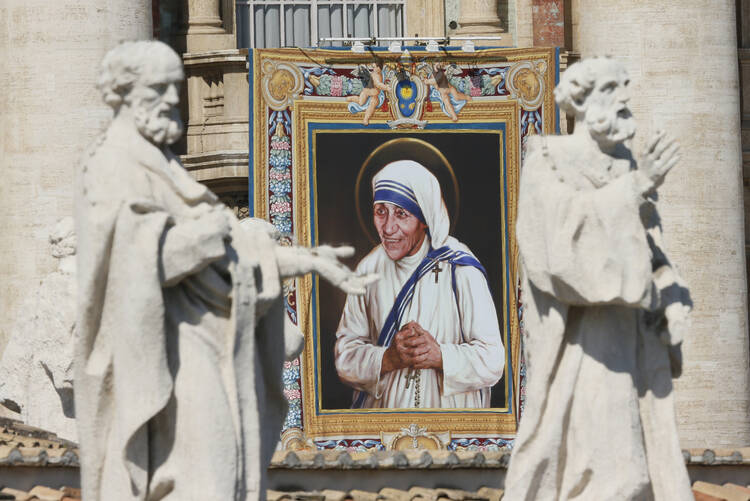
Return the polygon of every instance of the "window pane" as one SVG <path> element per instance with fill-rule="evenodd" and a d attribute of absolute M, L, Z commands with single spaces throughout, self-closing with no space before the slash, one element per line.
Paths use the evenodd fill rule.
<path fill-rule="evenodd" d="M 376 0 L 369 2 L 352 2 L 347 5 L 341 0 L 317 0 L 317 10 L 313 11 L 309 1 L 295 0 L 296 4 L 287 3 L 282 0 L 236 0 L 237 38 L 238 47 L 256 47 L 261 48 L 280 47 L 283 39 L 284 46 L 297 46 L 302 47 L 314 45 L 319 41 L 311 39 L 312 27 L 310 22 L 317 22 L 317 38 L 336 37 L 347 37 L 368 38 L 373 36 L 386 37 L 397 37 L 404 36 L 404 2 Z M 320 46 L 343 46 L 344 42 L 323 42 Z M 375 33 L 375 16 L 377 16 L 378 33 Z M 283 14 L 284 34 L 280 33 Z M 385 41 L 380 45 L 388 45 Z"/>
<path fill-rule="evenodd" d="M 396 36 L 400 37 L 405 35 L 405 27 L 403 19 L 404 9 L 404 3 L 403 5 L 398 6 L 396 16 Z"/>
<path fill-rule="evenodd" d="M 370 15 L 371 9 L 369 5 L 355 5 L 353 6 L 347 6 L 348 26 L 348 31 L 351 36 L 356 37 L 368 37 L 372 36 Z"/>
<path fill-rule="evenodd" d="M 383 37 L 396 37 L 400 36 L 401 28 L 398 16 L 402 6 L 385 4 L 378 7 L 378 36 Z"/>
<path fill-rule="evenodd" d="M 265 40 L 265 14 L 264 7 L 255 7 L 254 10 L 254 47 L 258 48 L 262 48 L 266 47 Z"/>
<path fill-rule="evenodd" d="M 319 39 L 330 37 L 332 38 L 331 31 L 330 6 L 324 6 L 322 7 L 318 7 L 317 17 L 318 27 L 318 35 Z M 321 47 L 329 46 L 332 44 L 329 42 L 319 42 Z"/>
<path fill-rule="evenodd" d="M 342 5 L 338 4 L 319 6 L 318 11 L 318 34 L 319 38 L 334 37 L 343 37 L 343 21 L 342 14 L 343 10 Z M 322 42 L 320 46 L 343 46 L 342 42 Z"/>
<path fill-rule="evenodd" d="M 294 46 L 294 17 L 293 6 L 287 6 L 284 8 L 285 22 L 284 27 L 285 35 L 284 39 L 283 46 Z"/>
<path fill-rule="evenodd" d="M 237 41 L 238 48 L 246 48 L 250 47 L 250 7 L 246 4 L 237 3 L 236 8 Z"/>
<path fill-rule="evenodd" d="M 293 38 L 289 38 L 287 34 L 286 44 L 301 47 L 308 47 L 311 45 L 310 36 L 310 7 L 306 5 L 297 5 L 293 7 L 293 33 Z M 293 44 L 289 43 L 293 40 Z M 288 28 L 286 33 L 289 33 Z"/>
<path fill-rule="evenodd" d="M 280 5 L 271 5 L 263 7 L 264 15 L 263 24 L 264 22 L 264 37 L 265 43 L 264 47 L 268 47 L 272 48 L 276 47 L 280 47 Z M 258 24 L 256 21 L 256 29 L 258 28 Z M 258 40 L 257 35 L 255 40 Z"/>
<path fill-rule="evenodd" d="M 344 37 L 343 18 L 343 5 L 332 5 L 330 8 L 331 37 Z M 336 42 L 331 45 L 338 46 L 343 46 L 343 42 Z"/>

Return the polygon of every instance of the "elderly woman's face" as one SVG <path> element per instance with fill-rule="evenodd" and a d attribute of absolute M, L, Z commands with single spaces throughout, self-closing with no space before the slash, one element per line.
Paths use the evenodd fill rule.
<path fill-rule="evenodd" d="M 374 203 L 373 217 L 374 223 L 384 249 L 390 259 L 397 261 L 408 255 L 413 255 L 418 251 L 424 239 L 426 232 L 426 225 L 408 211 L 391 203 Z"/>

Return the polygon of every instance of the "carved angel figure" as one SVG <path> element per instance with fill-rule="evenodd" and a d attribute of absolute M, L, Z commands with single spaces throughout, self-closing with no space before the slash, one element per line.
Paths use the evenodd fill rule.
<path fill-rule="evenodd" d="M 431 74 L 423 81 L 433 87 L 437 93 L 443 110 L 454 122 L 458 121 L 457 111 L 461 109 L 466 102 L 471 101 L 471 96 L 461 92 L 449 83 L 450 78 L 460 73 L 460 71 L 455 65 L 451 65 L 441 62 L 436 62 L 433 66 Z M 432 91 L 428 97 L 432 97 Z"/>
<path fill-rule="evenodd" d="M 372 116 L 377 108 L 381 103 L 379 99 L 380 91 L 388 91 L 388 86 L 383 82 L 382 63 L 376 63 L 368 67 L 363 64 L 351 72 L 362 81 L 363 87 L 361 93 L 357 96 L 348 96 L 347 101 L 356 105 L 348 107 L 352 113 L 364 110 L 363 125 L 367 126 Z"/>

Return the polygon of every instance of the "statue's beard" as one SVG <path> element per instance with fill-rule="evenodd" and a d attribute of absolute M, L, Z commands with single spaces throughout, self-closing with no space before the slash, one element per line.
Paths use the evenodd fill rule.
<path fill-rule="evenodd" d="M 620 106 L 608 106 L 604 107 L 596 105 L 591 105 L 587 108 L 585 118 L 588 128 L 593 138 L 599 142 L 605 142 L 614 145 L 630 139 L 635 135 L 635 122 L 629 109 L 624 104 Z"/>
<path fill-rule="evenodd" d="M 170 145 L 174 143 L 181 137 L 183 130 L 183 124 L 180 118 L 178 109 L 174 106 L 168 106 L 159 105 L 150 109 L 145 106 L 137 106 L 134 113 L 134 118 L 135 124 L 141 134 L 152 142 L 157 145 L 161 145 L 165 144 Z"/>

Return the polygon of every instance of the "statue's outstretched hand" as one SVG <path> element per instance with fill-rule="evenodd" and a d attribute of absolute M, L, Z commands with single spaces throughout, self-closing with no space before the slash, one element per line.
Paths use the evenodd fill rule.
<path fill-rule="evenodd" d="M 660 186 L 668 172 L 679 162 L 680 158 L 679 152 L 681 147 L 677 141 L 664 131 L 657 131 L 649 143 L 645 153 L 641 156 L 638 166 L 638 172 L 643 175 L 641 185 L 642 192 L 645 193 Z"/>
<path fill-rule="evenodd" d="M 351 257 L 354 253 L 354 248 L 349 246 L 335 247 L 324 245 L 310 249 L 310 252 L 313 258 L 313 269 L 332 284 L 348 294 L 363 295 L 366 291 L 366 286 L 378 280 L 380 276 L 376 274 L 358 275 L 338 260 L 341 258 Z"/>

